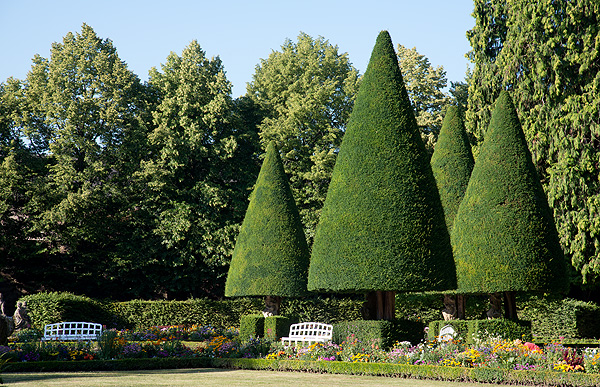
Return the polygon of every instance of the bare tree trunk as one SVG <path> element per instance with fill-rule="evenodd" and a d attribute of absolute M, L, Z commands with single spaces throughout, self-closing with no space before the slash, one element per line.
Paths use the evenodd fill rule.
<path fill-rule="evenodd" d="M 361 309 L 361 312 L 364 319 L 387 320 L 391 320 L 395 319 L 395 291 L 373 291 L 366 294 L 366 300 Z"/>
<path fill-rule="evenodd" d="M 512 291 L 505 291 L 504 294 L 504 304 L 505 318 L 513 320 L 517 320 L 518 318 L 517 314 L 516 299 L 516 292 Z"/>
<path fill-rule="evenodd" d="M 466 303 L 466 295 L 462 295 L 460 294 L 456 296 L 457 298 L 456 307 L 457 305 L 457 319 L 465 319 Z"/>

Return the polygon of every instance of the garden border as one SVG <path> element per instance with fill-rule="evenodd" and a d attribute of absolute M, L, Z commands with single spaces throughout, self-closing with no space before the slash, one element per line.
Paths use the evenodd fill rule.
<path fill-rule="evenodd" d="M 8 363 L 3 367 L 2 372 L 53 372 L 76 371 L 106 371 L 158 369 L 205 368 L 211 367 L 222 368 L 256 370 L 313 372 L 322 373 L 364 375 L 465 382 L 484 382 L 497 384 L 588 387 L 600 385 L 600 375 L 575 372 L 536 371 L 512 370 L 485 368 L 466 368 L 458 367 L 380 363 L 355 363 L 336 361 L 269 360 L 263 359 L 215 358 L 152 358 L 146 359 L 64 361 L 49 361 Z"/>

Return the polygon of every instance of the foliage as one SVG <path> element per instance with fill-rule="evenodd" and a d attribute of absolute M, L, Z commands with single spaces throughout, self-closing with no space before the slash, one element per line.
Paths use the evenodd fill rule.
<path fill-rule="evenodd" d="M 451 288 L 455 286 L 454 265 L 442 207 L 426 152 L 418 130 L 389 34 L 383 30 L 378 38 L 360 88 L 335 167 L 313 246 L 309 272 L 308 289 L 338 292 L 366 292 L 373 290 L 415 291 Z"/>
<path fill-rule="evenodd" d="M 442 328 L 446 326 L 452 326 L 456 333 L 455 339 L 471 344 L 480 340 L 491 336 L 495 339 L 512 341 L 517 340 L 530 341 L 533 339 L 532 332 L 532 325 L 531 321 L 521 320 L 497 319 L 488 319 L 484 320 L 452 320 L 448 321 L 442 320 L 433 321 L 429 323 L 427 335 L 428 340 L 434 341 L 439 335 Z"/>
<path fill-rule="evenodd" d="M 424 326 L 422 322 L 407 320 L 395 320 L 391 321 L 375 320 L 357 320 L 355 321 L 345 321 L 334 324 L 333 335 L 333 342 L 340 343 L 350 340 L 351 341 L 355 340 L 369 346 L 374 344 L 383 349 L 388 349 L 395 343 L 399 341 L 407 341 L 417 343 L 423 340 L 424 336 Z"/>
<path fill-rule="evenodd" d="M 443 118 L 443 107 L 449 103 L 449 97 L 442 91 L 447 85 L 446 71 L 440 66 L 434 68 L 427 57 L 418 53 L 415 46 L 411 50 L 398 43 L 397 48 L 398 61 L 407 92 L 415 112 L 415 117 L 418 125 L 421 131 L 421 135 L 428 151 L 432 151 L 436 143 L 438 135 L 442 126 Z"/>
<path fill-rule="evenodd" d="M 309 252 L 300 218 L 278 151 L 273 142 L 268 146 L 266 155 L 253 191 L 250 197 L 250 203 L 236 241 L 226 282 L 225 295 L 229 297 L 244 296 L 268 296 L 297 297 L 306 295 L 306 285 L 309 262 Z"/>
<path fill-rule="evenodd" d="M 98 339 L 98 354 L 99 358 L 105 360 L 117 358 L 118 354 L 123 350 L 124 344 L 124 340 L 120 340 L 118 332 L 114 329 L 110 329 L 108 330 L 104 330 Z"/>
<path fill-rule="evenodd" d="M 153 114 L 153 127 L 148 136 L 149 155 L 142 162 L 137 178 L 140 207 L 135 215 L 144 232 L 137 237 L 145 240 L 142 279 L 161 292 L 179 297 L 214 296 L 222 294 L 222 284 L 246 205 L 246 194 L 254 180 L 257 169 L 255 158 L 256 133 L 244 125 L 240 117 L 234 113 L 234 104 L 230 97 L 231 85 L 225 76 L 225 71 L 219 57 L 209 59 L 196 41 L 192 41 L 183 51 L 180 56 L 172 52 L 159 70 L 151 68 L 149 84 L 159 98 Z"/>
<path fill-rule="evenodd" d="M 571 341 L 579 339 L 590 338 L 600 339 L 599 331 L 600 327 L 600 307 L 594 303 L 575 300 L 574 299 L 544 298 L 537 296 L 533 296 L 520 302 L 521 308 L 519 312 L 521 318 L 532 321 L 532 332 L 537 341 Z"/>
<path fill-rule="evenodd" d="M 564 279 L 565 264 L 552 216 L 545 195 L 534 167 L 516 111 L 508 92 L 503 92 L 498 99 L 487 134 L 471 176 L 464 198 L 459 207 L 452 230 L 452 243 L 457 273 L 459 290 L 468 293 L 506 291 L 565 291 L 569 283 Z"/>
<path fill-rule="evenodd" d="M 577 281 L 592 286 L 600 280 L 600 246 L 598 242 L 599 220 L 599 171 L 598 160 L 600 120 L 600 62 L 598 58 L 600 47 L 600 3 L 591 0 L 569 1 L 507 2 L 502 0 L 476 0 L 474 8 L 475 27 L 467 33 L 472 49 L 468 56 L 474 66 L 469 88 L 467 119 L 467 130 L 475 135 L 478 141 L 485 143 L 493 102 L 502 90 L 510 89 L 524 132 L 556 222 L 561 244 L 568 258 L 579 273 Z"/>
<path fill-rule="evenodd" d="M 474 161 L 469 141 L 467 137 L 461 115 L 460 108 L 453 106 L 448 106 L 431 161 L 431 164 L 443 207 L 448 231 L 451 232 L 455 217 L 468 185 L 474 165 Z"/>
<path fill-rule="evenodd" d="M 249 340 L 253 338 L 264 337 L 265 327 L 265 319 L 264 315 L 260 314 L 249 314 L 241 317 L 240 326 L 240 331 L 239 338 L 244 342 Z"/>
<path fill-rule="evenodd" d="M 273 341 L 277 341 L 282 337 L 288 336 L 290 330 L 290 326 L 295 323 L 299 322 L 298 320 L 292 317 L 282 316 L 269 316 L 265 318 L 264 327 L 264 335 L 265 339 Z"/>
<path fill-rule="evenodd" d="M 255 102 L 263 116 L 259 126 L 261 142 L 265 146 L 274 140 L 281 152 L 285 170 L 289 177 L 291 189 L 296 198 L 309 243 L 313 241 L 314 231 L 317 224 L 346 124 L 358 86 L 358 71 L 350 64 L 347 53 L 339 53 L 338 48 L 321 37 L 315 39 L 304 33 L 300 33 L 296 41 L 286 40 L 279 51 L 274 51 L 257 65 L 252 80 L 248 85 L 246 96 Z"/>

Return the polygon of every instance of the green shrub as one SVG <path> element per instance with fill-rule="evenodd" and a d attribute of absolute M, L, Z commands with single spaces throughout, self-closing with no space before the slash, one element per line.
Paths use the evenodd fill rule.
<path fill-rule="evenodd" d="M 532 321 L 532 331 L 533 335 L 537 341 L 558 341 L 561 336 L 563 338 L 563 342 L 584 339 L 600 339 L 600 306 L 591 302 L 586 302 L 569 299 L 545 298 L 537 296 L 533 296 L 520 302 L 522 308 L 519 312 L 520 317 Z"/>
<path fill-rule="evenodd" d="M 264 325 L 264 337 L 269 340 L 273 341 L 277 341 L 282 337 L 288 336 L 291 324 L 299 322 L 296 319 L 285 316 L 271 316 L 265 318 Z"/>
<path fill-rule="evenodd" d="M 115 318 L 110 313 L 105 303 L 86 297 L 64 292 L 49 292 L 47 293 L 39 293 L 22 297 L 19 301 L 27 301 L 27 309 L 32 323 L 32 327 L 41 330 L 48 324 L 66 321 L 81 321 L 105 324 L 110 322 Z"/>
<path fill-rule="evenodd" d="M 306 295 L 306 289 L 309 261 L 309 251 L 299 213 L 290 188 L 279 153 L 273 141 L 267 146 L 266 155 L 254 188 L 233 252 L 226 282 L 225 295 L 229 297 L 250 296 L 270 296 L 297 297 Z"/>
<path fill-rule="evenodd" d="M 265 319 L 264 315 L 260 314 L 251 314 L 242 316 L 240 322 L 240 331 L 239 336 L 242 341 L 246 341 L 252 338 L 264 337 L 265 326 Z"/>
<path fill-rule="evenodd" d="M 363 77 L 337 158 L 313 243 L 308 282 L 308 290 L 346 293 L 350 292 L 443 290 L 456 288 L 456 278 L 450 242 L 442 206 L 427 154 L 414 116 L 414 112 L 405 87 L 391 39 L 387 31 L 382 31 L 377 38 L 367 69 Z"/>
<path fill-rule="evenodd" d="M 412 343 L 419 343 L 424 337 L 423 331 L 424 325 L 419 322 L 404 320 L 395 320 L 391 321 L 379 320 L 357 320 L 355 321 L 346 321 L 333 324 L 333 341 L 338 344 L 344 341 L 351 340 L 357 340 L 363 343 L 371 344 L 375 344 L 384 349 L 392 346 L 399 341 L 409 341 Z"/>
<path fill-rule="evenodd" d="M 452 320 L 446 321 L 442 320 L 434 321 L 429 324 L 427 336 L 428 340 L 435 340 L 440 334 L 440 330 L 447 325 L 452 326 L 456 333 L 455 339 L 459 339 L 473 344 L 475 334 L 479 336 L 488 334 L 495 337 L 499 336 L 506 340 L 515 340 L 532 341 L 531 326 L 531 322 L 522 320 L 517 321 L 505 319 L 487 319 L 485 320 Z"/>
<path fill-rule="evenodd" d="M 361 298 L 343 298 L 331 297 L 327 298 L 317 297 L 297 299 L 283 299 L 281 310 L 281 315 L 288 316 L 299 322 L 318 322 L 332 324 L 341 321 L 359 320 L 361 317 L 360 309 L 364 300 Z"/>
<path fill-rule="evenodd" d="M 446 113 L 430 163 L 440 195 L 448 230 L 451 231 L 454 220 L 460 204 L 464 196 L 471 174 L 474 165 L 474 161 L 470 144 L 468 140 L 460 109 L 455 106 L 449 106 Z"/>
<path fill-rule="evenodd" d="M 566 291 L 569 285 L 564 258 L 553 216 L 536 170 L 515 108 L 508 92 L 503 91 L 497 100 L 488 129 L 464 197 L 459 207 L 452 229 L 452 244 L 458 279 L 458 290 L 467 293 L 487 293 L 509 291 Z"/>

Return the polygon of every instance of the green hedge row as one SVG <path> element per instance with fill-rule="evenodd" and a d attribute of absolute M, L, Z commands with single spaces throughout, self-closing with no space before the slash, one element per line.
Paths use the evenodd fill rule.
<path fill-rule="evenodd" d="M 409 341 L 414 344 L 419 343 L 424 337 L 424 326 L 421 322 L 405 320 L 384 321 L 368 320 L 357 320 L 335 323 L 333 326 L 333 342 L 340 344 L 344 341 L 356 339 L 364 343 L 371 343 L 376 344 L 383 348 L 389 348 L 399 341 Z"/>
<path fill-rule="evenodd" d="M 20 299 L 28 302 L 29 313 L 34 327 L 40 329 L 46 324 L 64 321 L 85 321 L 102 323 L 109 328 L 143 328 L 154 326 L 196 324 L 224 327 L 239 326 L 241 315 L 260 313 L 263 308 L 263 301 L 259 298 L 239 298 L 220 301 L 201 299 L 181 301 L 151 301 L 105 302 L 67 293 L 54 293 L 50 292 L 26 296 Z M 516 296 L 520 319 L 532 321 L 532 333 L 536 341 L 558 340 L 561 336 L 567 342 L 600 337 L 600 307 L 596 304 L 567 299 L 561 300 L 525 294 Z M 359 297 L 335 298 L 312 297 L 301 299 L 283 299 L 281 313 L 298 321 L 315 321 L 332 324 L 344 321 L 361 320 L 360 308 L 364 299 Z M 397 295 L 396 303 L 397 307 L 396 318 L 400 320 L 412 320 L 427 325 L 431 322 L 440 319 L 443 306 L 441 293 L 407 293 Z M 487 309 L 487 297 L 482 295 L 467 297 L 467 319 L 472 320 L 482 319 Z"/>
<path fill-rule="evenodd" d="M 429 324 L 427 336 L 428 340 L 435 340 L 440 334 L 440 330 L 444 327 L 450 325 L 455 330 L 456 334 L 455 338 L 460 338 L 468 343 L 472 343 L 474 334 L 487 332 L 494 336 L 500 336 L 504 339 L 509 340 L 514 340 L 518 339 L 524 341 L 533 341 L 531 323 L 532 322 L 523 320 L 515 321 L 504 319 L 493 319 L 491 320 L 456 320 L 446 321 L 442 320 L 434 321 Z"/>
<path fill-rule="evenodd" d="M 184 301 L 149 301 L 135 300 L 124 302 L 101 302 L 87 297 L 64 293 L 51 292 L 25 296 L 20 299 L 27 302 L 30 317 L 34 328 L 42 329 L 44 325 L 64 321 L 83 321 L 100 323 L 110 328 L 118 328 L 139 329 L 153 326 L 186 325 L 198 324 L 219 327 L 238 327 L 242 315 L 260 313 L 264 306 L 262 298 L 239 298 L 221 301 L 202 299 L 192 299 Z M 282 303 L 282 314 L 298 321 L 315 321 L 329 323 L 360 318 L 361 301 L 350 298 L 328 298 L 314 297 L 303 299 L 284 299 Z"/>
<path fill-rule="evenodd" d="M 316 372 L 322 373 L 364 375 L 456 381 L 496 383 L 524 385 L 590 387 L 600 385 L 600 375 L 595 374 L 545 371 L 529 371 L 483 368 L 472 368 L 376 363 L 356 363 L 344 362 L 249 359 L 203 358 L 154 358 L 150 359 L 135 359 L 113 360 L 23 362 L 7 364 L 2 372 L 49 372 L 72 371 L 109 371 L 155 369 L 199 368 L 210 367 L 237 369 Z"/>

